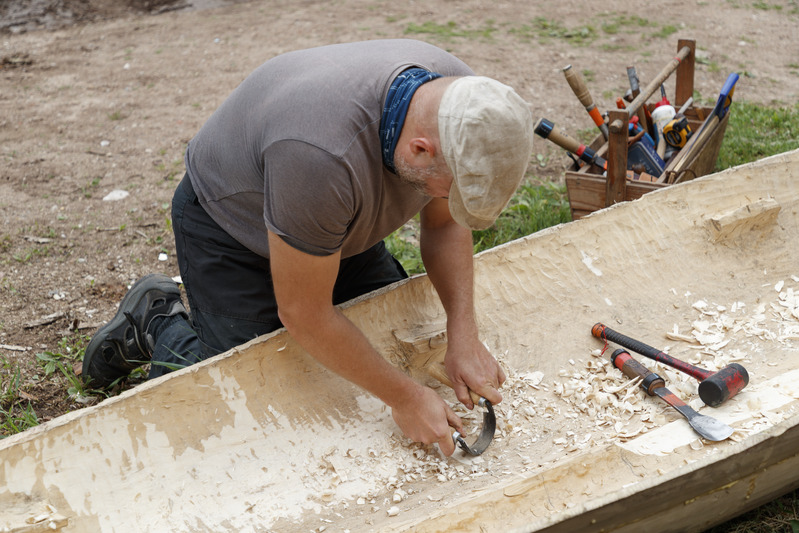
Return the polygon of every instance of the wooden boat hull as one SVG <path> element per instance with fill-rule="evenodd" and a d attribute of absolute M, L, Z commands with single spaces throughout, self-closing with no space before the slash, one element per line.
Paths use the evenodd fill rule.
<path fill-rule="evenodd" d="M 93 407 L 77 411 L 0 442 L 0 530 L 140 531 L 644 531 L 700 531 L 799 486 L 799 316 L 793 291 L 799 284 L 799 186 L 799 150 L 664 189 L 482 253 L 476 259 L 476 297 L 482 337 L 508 371 L 495 440 L 483 456 L 443 458 L 435 448 L 410 443 L 399 434 L 388 411 L 379 401 L 318 365 L 283 330 L 256 340 L 203 363 L 143 385 Z M 596 321 L 708 367 L 735 360 L 745 365 L 751 376 L 750 386 L 719 408 L 700 410 L 735 427 L 733 438 L 719 443 L 702 442 L 677 413 L 640 391 L 606 363 L 609 352 L 589 332 Z M 344 310 L 386 358 L 432 385 L 422 367 L 442 346 L 445 315 L 427 277 L 420 276 L 347 305 Z M 696 408 L 696 382 L 660 368 L 658 372 Z M 455 404 L 451 391 L 440 388 L 441 394 Z"/>

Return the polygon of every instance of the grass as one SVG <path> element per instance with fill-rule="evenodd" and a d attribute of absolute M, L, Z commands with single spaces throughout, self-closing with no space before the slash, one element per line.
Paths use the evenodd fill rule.
<path fill-rule="evenodd" d="M 543 17 L 537 17 L 528 24 L 523 24 L 519 27 L 510 29 L 509 33 L 525 40 L 535 39 L 541 43 L 547 43 L 556 40 L 562 40 L 578 46 L 586 46 L 594 42 L 597 37 L 597 31 L 593 26 L 589 25 L 573 27 L 568 27 L 559 21 L 549 20 Z"/>
<path fill-rule="evenodd" d="M 464 28 L 460 28 L 455 21 L 450 21 L 445 24 L 440 24 L 430 21 L 419 24 L 413 22 L 407 25 L 404 34 L 423 35 L 436 37 L 444 41 L 449 41 L 458 37 L 470 39 L 478 38 L 487 40 L 491 40 L 493 33 L 498 30 L 494 26 L 492 21 L 486 21 L 487 26 L 478 29 Z"/>
<path fill-rule="evenodd" d="M 507 207 L 493 226 L 485 230 L 473 232 L 475 253 L 492 248 L 499 245 L 536 232 L 542 229 L 560 224 L 571 220 L 570 210 L 567 198 L 565 185 L 548 183 L 543 185 L 523 184 L 518 190 Z"/>
<path fill-rule="evenodd" d="M 454 21 L 449 21 L 444 24 L 431 21 L 406 23 L 404 31 L 405 35 L 422 35 L 426 38 L 448 43 L 458 39 L 479 39 L 490 42 L 500 31 L 524 42 L 536 41 L 542 44 L 560 41 L 576 46 L 588 46 L 594 44 L 601 35 L 615 35 L 625 33 L 634 33 L 650 39 L 665 39 L 677 32 L 678 28 L 672 25 L 665 25 L 634 15 L 612 13 L 599 15 L 598 28 L 591 24 L 572 26 L 566 21 L 538 17 L 512 25 L 502 25 L 498 27 L 493 20 L 486 20 L 483 27 L 473 28 L 460 26 Z M 601 45 L 606 49 L 625 46 L 605 43 Z M 388 17 L 387 22 L 399 22 L 396 18 Z"/>
<path fill-rule="evenodd" d="M 38 418 L 29 400 L 24 398 L 21 368 L 2 357 L 0 361 L 0 438 L 15 434 L 34 426 L 38 425 Z"/>
<path fill-rule="evenodd" d="M 474 252 L 477 253 L 555 225 L 572 220 L 566 194 L 565 185 L 547 183 L 542 185 L 523 184 L 511 200 L 508 206 L 493 226 L 485 230 L 473 232 Z M 390 235 L 385 241 L 388 251 L 397 258 L 409 274 L 416 274 L 425 272 L 419 249 L 412 236 L 414 230 L 406 226 Z"/>
<path fill-rule="evenodd" d="M 67 394 L 71 399 L 80 403 L 86 403 L 91 397 L 101 393 L 88 387 L 75 372 L 75 366 L 82 362 L 86 347 L 91 339 L 90 336 L 78 333 L 60 338 L 56 349 L 44 351 L 36 354 L 36 358 L 43 370 L 45 379 L 62 379 Z"/>
<path fill-rule="evenodd" d="M 730 117 L 717 164 L 719 170 L 756 160 L 767 156 L 799 148 L 799 104 L 789 107 L 770 108 L 744 102 L 734 102 L 731 107 Z"/>

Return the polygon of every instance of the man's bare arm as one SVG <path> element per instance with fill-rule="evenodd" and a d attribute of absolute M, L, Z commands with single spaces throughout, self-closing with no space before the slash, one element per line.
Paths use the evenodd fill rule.
<path fill-rule="evenodd" d="M 392 415 L 406 436 L 415 441 L 427 443 L 438 443 L 443 453 L 451 455 L 455 448 L 449 427 L 462 428 L 460 419 L 433 390 L 414 381 L 379 355 L 360 330 L 332 304 L 332 294 L 340 262 L 340 254 L 325 256 L 313 256 L 293 248 L 273 233 L 269 231 L 270 262 L 279 315 L 288 332 L 317 360 L 332 371 L 374 394 L 392 408 Z"/>
<path fill-rule="evenodd" d="M 450 215 L 447 200 L 443 198 L 435 198 L 421 211 L 421 253 L 428 275 L 437 291 L 447 314 L 448 349 L 445 364 L 455 387 L 457 398 L 468 407 L 473 407 L 467 388 L 494 403 L 499 403 L 503 397 L 497 390 L 505 380 L 504 372 L 479 339 L 474 307 L 473 241 L 471 231 L 457 224 Z"/>

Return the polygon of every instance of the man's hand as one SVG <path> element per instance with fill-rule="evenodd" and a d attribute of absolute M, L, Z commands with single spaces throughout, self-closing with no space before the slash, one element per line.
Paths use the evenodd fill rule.
<path fill-rule="evenodd" d="M 438 443 L 440 449 L 445 456 L 451 456 L 455 450 L 455 444 L 452 438 L 452 427 L 459 432 L 463 432 L 462 421 L 438 394 L 428 387 L 418 385 L 418 391 L 410 396 L 406 401 L 392 407 L 392 417 L 403 432 L 405 436 L 416 442 L 428 444 Z"/>
<path fill-rule="evenodd" d="M 476 336 L 450 338 L 444 362 L 458 400 L 471 410 L 474 406 L 469 394 L 469 390 L 486 399 L 493 405 L 502 402 L 502 396 L 498 390 L 506 379 L 506 375 L 496 360 Z"/>

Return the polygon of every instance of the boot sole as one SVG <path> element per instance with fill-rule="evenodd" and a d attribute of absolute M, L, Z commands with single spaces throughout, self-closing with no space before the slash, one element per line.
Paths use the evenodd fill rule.
<path fill-rule="evenodd" d="M 175 281 L 163 274 L 149 274 L 136 281 L 121 301 L 116 314 L 110 321 L 96 332 L 85 351 L 82 368 L 82 377 L 85 383 L 93 382 L 100 387 L 106 387 L 115 380 L 102 380 L 96 377 L 90 377 L 88 371 L 95 356 L 99 354 L 108 333 L 128 322 L 124 313 L 138 306 L 145 294 L 151 290 L 157 289 L 167 294 L 172 293 L 180 296 L 180 291 Z M 146 362 L 142 361 L 141 363 L 131 363 L 130 371 Z M 129 361 L 122 356 L 123 360 Z"/>

